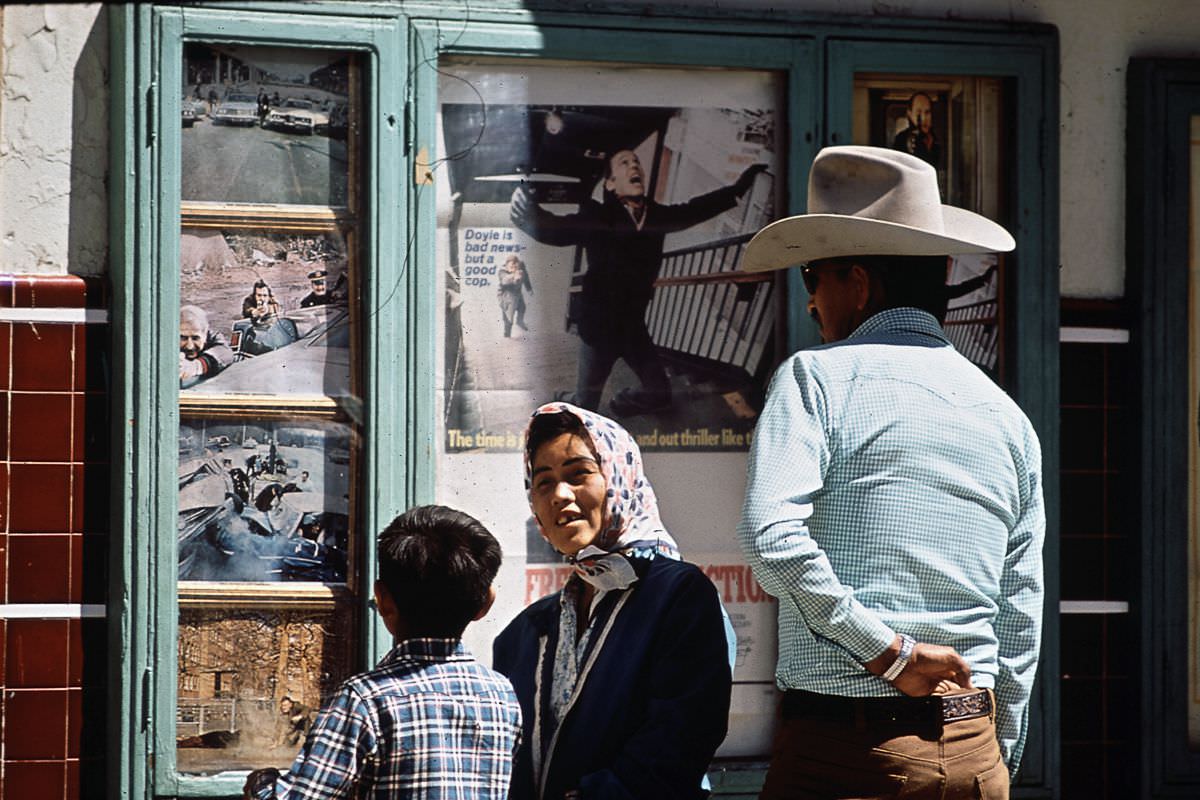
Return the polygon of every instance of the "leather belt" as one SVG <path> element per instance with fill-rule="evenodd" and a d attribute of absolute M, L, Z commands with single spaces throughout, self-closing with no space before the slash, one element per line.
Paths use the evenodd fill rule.
<path fill-rule="evenodd" d="M 938 725 L 992 715 L 994 707 L 990 690 L 980 689 L 974 692 L 950 695 L 937 695 L 919 698 L 911 697 L 859 698 L 827 695 L 800 690 L 789 690 L 784 693 L 782 704 L 783 719 L 812 718 L 854 724 Z"/>

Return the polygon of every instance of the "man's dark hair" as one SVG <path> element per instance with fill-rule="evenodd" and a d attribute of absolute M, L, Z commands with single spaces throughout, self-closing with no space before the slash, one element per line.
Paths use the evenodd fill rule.
<path fill-rule="evenodd" d="M 458 638 L 487 602 L 490 587 L 498 571 L 502 556 L 500 545 L 484 525 L 468 514 L 440 505 L 413 507 L 399 516 L 378 536 L 379 577 L 390 594 L 410 636 Z"/>
<path fill-rule="evenodd" d="M 604 173 L 604 180 L 608 180 L 614 176 L 613 167 L 612 163 L 616 156 L 622 152 L 631 152 L 636 156 L 636 151 L 628 147 L 621 147 L 605 157 L 604 162 L 605 166 Z"/>
<path fill-rule="evenodd" d="M 623 150 L 617 150 L 606 156 L 604 160 L 604 164 L 605 166 L 603 178 L 606 181 L 613 177 L 612 160 L 619 152 L 623 152 Z"/>
<path fill-rule="evenodd" d="M 907 108 L 911 110 L 915 104 L 915 100 L 919 97 L 924 97 L 929 103 L 932 108 L 933 102 L 933 98 L 927 93 L 923 91 L 918 91 L 911 95 L 907 104 Z"/>
<path fill-rule="evenodd" d="M 894 256 L 879 255 L 875 256 L 858 256 L 832 259 L 847 265 L 857 264 L 865 268 L 883 290 L 883 304 L 880 310 L 903 307 L 914 307 L 931 313 L 940 323 L 944 321 L 948 299 L 946 287 L 947 267 L 947 256 Z"/>
<path fill-rule="evenodd" d="M 266 288 L 268 291 L 268 293 L 274 295 L 269 285 L 262 279 L 257 279 L 253 285 L 252 292 L 260 288 Z"/>
<path fill-rule="evenodd" d="M 526 445 L 526 457 L 531 466 L 539 447 L 563 434 L 572 434 L 580 437 L 594 450 L 590 436 L 582 420 L 576 415 L 566 411 L 540 414 L 534 417 L 529 429 Z"/>

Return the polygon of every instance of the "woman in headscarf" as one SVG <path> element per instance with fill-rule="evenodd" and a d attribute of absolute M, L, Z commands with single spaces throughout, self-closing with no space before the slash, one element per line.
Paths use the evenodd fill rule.
<path fill-rule="evenodd" d="M 565 403 L 550 403 L 535 411 L 526 433 L 525 460 L 526 485 L 532 512 L 542 534 L 574 568 L 565 588 L 530 605 L 495 639 L 493 666 L 512 680 L 524 718 L 523 740 L 515 762 L 511 798 L 546 800 L 573 798 L 701 798 L 705 770 L 726 733 L 731 687 L 731 674 L 723 614 L 715 587 L 699 568 L 679 560 L 679 549 L 660 521 L 654 492 L 643 474 L 640 450 L 630 435 L 612 420 Z"/>

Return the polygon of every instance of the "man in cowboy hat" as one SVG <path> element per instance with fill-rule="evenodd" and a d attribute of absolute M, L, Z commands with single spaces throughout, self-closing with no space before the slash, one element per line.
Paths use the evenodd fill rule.
<path fill-rule="evenodd" d="M 762 798 L 891 796 L 903 786 L 906 796 L 979 797 L 1007 796 L 1009 774 L 1019 766 L 1027 724 L 1027 708 L 1038 657 L 1043 598 L 1041 553 L 1044 525 L 1039 441 L 1026 415 L 986 375 L 954 350 L 942 331 L 947 255 L 1012 250 L 1015 241 L 1003 228 L 976 214 L 941 204 L 933 167 L 917 158 L 887 148 L 829 147 L 816 156 L 810 177 L 807 214 L 778 221 L 760 231 L 744 251 L 743 270 L 801 267 L 813 315 L 825 345 L 793 354 L 776 372 L 754 437 L 740 539 L 759 583 L 780 600 L 777 683 L 784 692 L 780 727 Z"/>

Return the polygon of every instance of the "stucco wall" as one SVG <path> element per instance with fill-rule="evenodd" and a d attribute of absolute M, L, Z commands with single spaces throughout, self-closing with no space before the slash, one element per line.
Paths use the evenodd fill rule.
<path fill-rule="evenodd" d="M 11 6 L 0 8 L 3 21 L 3 59 L 0 63 L 0 273 L 100 274 L 107 269 L 108 68 L 107 18 L 99 4 Z"/>
<path fill-rule="evenodd" d="M 1057 25 L 1061 36 L 1061 251 L 1063 295 L 1078 297 L 1117 297 L 1124 291 L 1124 250 L 1125 78 L 1128 59 L 1134 55 L 1200 56 L 1200 3 L 1191 0 L 773 0 L 695 0 L 675 4 L 698 7 L 799 9 L 870 15 L 1032 21 Z M 92 274 L 105 271 L 105 180 L 107 164 L 107 44 L 105 18 L 98 4 L 59 6 L 10 6 L 2 8 L 4 52 L 0 91 L 0 271 Z"/>

